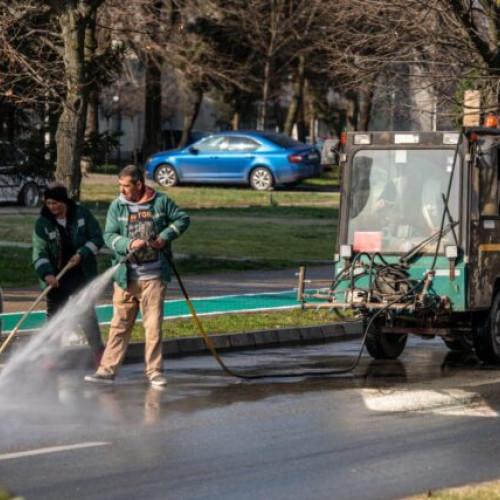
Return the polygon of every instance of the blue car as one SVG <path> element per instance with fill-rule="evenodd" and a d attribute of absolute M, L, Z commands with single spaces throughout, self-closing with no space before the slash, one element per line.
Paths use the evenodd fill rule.
<path fill-rule="evenodd" d="M 276 185 L 292 185 L 304 179 L 318 177 L 321 171 L 319 151 L 315 148 L 295 140 L 285 135 L 270 131 L 237 131 L 217 133 L 207 136 L 183 149 L 158 152 L 149 157 L 146 163 L 146 176 L 163 186 L 169 187 L 184 183 L 223 184 L 242 184 L 249 185 L 256 190 L 267 190 Z"/>

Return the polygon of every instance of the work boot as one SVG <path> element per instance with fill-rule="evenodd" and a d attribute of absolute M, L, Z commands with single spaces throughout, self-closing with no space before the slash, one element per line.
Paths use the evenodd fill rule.
<path fill-rule="evenodd" d="M 167 385 L 167 379 L 162 375 L 156 375 L 151 378 L 150 381 L 151 386 L 156 387 L 163 387 Z"/>
<path fill-rule="evenodd" d="M 86 375 L 84 378 L 85 381 L 100 384 L 113 384 L 115 376 L 113 375 L 103 375 L 96 373 L 92 375 Z"/>

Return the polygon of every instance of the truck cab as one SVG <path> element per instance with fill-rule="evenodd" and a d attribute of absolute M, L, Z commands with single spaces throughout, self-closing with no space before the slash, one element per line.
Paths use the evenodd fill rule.
<path fill-rule="evenodd" d="M 440 336 L 451 350 L 475 350 L 479 358 L 486 363 L 500 363 L 500 246 L 499 167 L 500 130 L 492 127 L 470 127 L 455 131 L 427 132 L 349 132 L 341 158 L 342 176 L 337 248 L 331 286 L 305 290 L 305 269 L 300 269 L 299 298 L 304 308 L 332 308 L 344 314 L 350 311 L 364 320 L 366 328 L 365 344 L 369 354 L 376 358 L 396 358 L 403 352 L 408 335 L 413 334 L 425 338 Z"/>

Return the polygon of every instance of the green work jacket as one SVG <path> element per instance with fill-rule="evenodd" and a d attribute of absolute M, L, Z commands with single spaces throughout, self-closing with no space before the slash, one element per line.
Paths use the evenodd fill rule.
<path fill-rule="evenodd" d="M 83 256 L 80 265 L 87 281 L 97 276 L 97 261 L 96 256 L 99 250 L 104 244 L 102 233 L 99 223 L 89 210 L 82 205 L 72 201 L 68 204 L 67 223 L 72 243 L 78 253 Z M 32 239 L 33 246 L 32 261 L 41 284 L 43 287 L 47 286 L 43 278 L 49 274 L 57 275 L 65 264 L 61 260 L 62 247 L 59 240 L 56 220 L 48 208 L 44 206 L 41 211 L 41 215 L 36 221 Z"/>
<path fill-rule="evenodd" d="M 171 271 L 167 256 L 170 251 L 170 243 L 179 236 L 188 228 L 190 221 L 188 214 L 179 208 L 172 199 L 162 193 L 150 190 L 151 194 L 149 204 L 153 217 L 155 236 L 159 236 L 169 244 L 160 252 L 161 268 L 161 276 L 164 281 L 171 281 Z M 104 233 L 104 240 L 107 247 L 113 251 L 112 262 L 114 266 L 129 253 L 130 245 L 133 240 L 128 235 L 129 210 L 126 202 L 117 197 L 110 205 L 107 216 Z M 128 269 L 126 263 L 122 263 L 118 268 L 113 277 L 115 281 L 121 288 L 126 289 L 128 285 Z"/>

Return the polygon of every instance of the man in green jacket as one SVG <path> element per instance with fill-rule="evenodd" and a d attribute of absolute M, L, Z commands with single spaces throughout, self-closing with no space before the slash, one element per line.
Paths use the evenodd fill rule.
<path fill-rule="evenodd" d="M 170 243 L 184 232 L 189 227 L 189 216 L 174 203 L 167 195 L 155 191 L 146 185 L 143 172 L 134 165 L 128 165 L 119 174 L 119 197 L 112 202 L 108 212 L 104 234 L 105 243 L 114 253 L 113 259 L 114 265 L 133 251 L 131 258 L 126 262 L 120 264 L 114 276 L 114 292 L 113 297 L 114 315 L 111 323 L 107 345 L 99 367 L 96 373 L 85 377 L 85 381 L 106 384 L 112 383 L 124 358 L 132 329 L 138 312 L 140 309 L 145 335 L 145 372 L 152 386 L 163 386 L 168 383 L 163 375 L 163 361 L 161 339 L 161 327 L 163 319 L 163 306 L 166 289 L 166 282 L 170 281 L 170 268 L 167 256 L 170 249 Z"/>
<path fill-rule="evenodd" d="M 88 209 L 70 199 L 64 185 L 60 183 L 50 183 L 44 194 L 44 203 L 33 233 L 33 263 L 42 287 L 52 287 L 46 296 L 47 310 L 47 318 L 52 318 L 67 302 L 69 298 L 80 290 L 90 281 L 97 276 L 97 264 L 96 255 L 104 243 L 99 223 Z M 98 367 L 104 348 L 99 327 L 93 304 L 89 304 L 88 310 L 80 311 L 75 316 L 90 346 Z M 74 265 L 58 280 L 56 276 L 70 262 Z"/>

